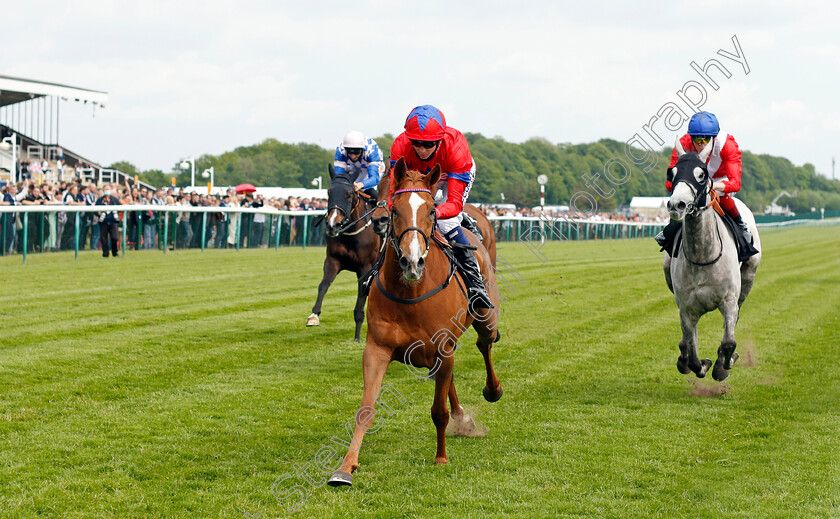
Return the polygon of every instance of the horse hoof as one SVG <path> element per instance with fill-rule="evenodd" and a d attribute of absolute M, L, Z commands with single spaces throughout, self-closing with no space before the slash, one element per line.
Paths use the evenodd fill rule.
<path fill-rule="evenodd" d="M 493 398 L 487 386 L 485 386 L 482 391 L 484 397 L 486 401 L 493 403 L 498 401 L 502 397 L 503 393 L 503 390 L 500 386 L 498 394 L 495 398 Z"/>
<path fill-rule="evenodd" d="M 737 352 L 733 352 L 728 366 L 724 366 L 728 369 L 730 369 L 739 358 L 740 357 L 738 353 Z"/>
<path fill-rule="evenodd" d="M 351 486 L 353 478 L 352 474 L 342 471 L 336 471 L 328 481 L 328 484 L 333 487 L 346 486 Z"/>
<path fill-rule="evenodd" d="M 687 364 L 687 360 L 682 357 L 679 357 L 677 363 L 677 367 L 680 373 L 683 374 L 689 374 L 691 371 Z"/>
<path fill-rule="evenodd" d="M 316 314 L 312 313 L 308 318 L 306 324 L 307 327 L 312 326 L 319 326 L 320 322 L 319 316 Z"/>
<path fill-rule="evenodd" d="M 725 361 L 723 357 L 718 357 L 716 363 L 715 361 L 712 375 L 715 381 L 723 381 L 729 377 L 729 371 L 726 367 Z"/>
<path fill-rule="evenodd" d="M 444 457 L 436 457 L 435 460 L 435 465 L 444 465 L 448 463 L 448 458 Z"/>
<path fill-rule="evenodd" d="M 696 373 L 697 378 L 704 378 L 708 370 L 712 365 L 711 359 L 702 359 L 700 369 Z"/>

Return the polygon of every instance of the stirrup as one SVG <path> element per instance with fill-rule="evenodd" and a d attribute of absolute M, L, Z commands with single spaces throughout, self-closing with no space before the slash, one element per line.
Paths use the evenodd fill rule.
<path fill-rule="evenodd" d="M 468 290 L 470 305 L 471 308 L 478 309 L 485 309 L 487 310 L 495 308 L 486 291 L 473 287 L 469 287 Z"/>
<path fill-rule="evenodd" d="M 666 239 L 664 234 L 664 230 L 658 233 L 654 238 L 656 242 L 661 246 L 659 247 L 665 247 L 666 245 Z"/>

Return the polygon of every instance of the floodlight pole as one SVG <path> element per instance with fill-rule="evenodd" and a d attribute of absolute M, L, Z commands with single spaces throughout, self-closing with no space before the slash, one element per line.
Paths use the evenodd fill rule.
<path fill-rule="evenodd" d="M 194 157 L 190 157 L 191 169 L 191 186 L 194 192 L 195 188 L 195 162 Z"/>
<path fill-rule="evenodd" d="M 206 179 L 208 174 L 209 175 L 210 181 L 210 191 L 212 191 L 212 189 L 215 185 L 214 178 L 214 167 L 205 170 L 202 174 Z"/>
<path fill-rule="evenodd" d="M 185 160 L 180 163 L 180 167 L 183 169 L 187 167 L 187 163 L 189 163 L 191 167 L 191 182 L 190 186 L 192 191 L 196 190 L 195 189 L 195 161 L 194 157 L 190 157 L 190 158 Z"/>

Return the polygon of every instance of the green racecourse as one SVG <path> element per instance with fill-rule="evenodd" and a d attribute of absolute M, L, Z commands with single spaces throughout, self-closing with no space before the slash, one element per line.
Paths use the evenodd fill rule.
<path fill-rule="evenodd" d="M 84 252 L 78 261 L 63 253 L 0 258 L 4 282 L 0 308 L 0 517 L 195 518 L 231 517 L 625 517 L 840 518 L 840 226 L 763 232 L 764 258 L 737 330 L 739 361 L 724 384 L 679 374 L 675 366 L 680 334 L 677 309 L 663 279 L 660 256 L 652 240 L 550 243 L 544 265 L 522 244 L 502 244 L 499 251 L 526 281 L 506 275 L 517 288 L 503 308 L 502 341 L 492 349 L 505 396 L 493 405 L 481 398 L 484 372 L 480 354 L 471 343 L 457 352 L 456 383 L 463 404 L 486 431 L 486 437 L 448 439 L 449 465 L 434 467 L 435 437 L 430 411 L 434 383 L 414 377 L 402 364 L 392 363 L 385 380 L 407 400 L 390 399 L 381 429 L 365 438 L 353 488 L 317 487 L 298 476 L 279 481 L 272 496 L 272 483 L 306 463 L 316 485 L 325 481 L 311 466 L 316 454 L 353 419 L 362 395 L 361 345 L 351 342 L 355 276 L 343 272 L 327 295 L 320 328 L 304 328 L 321 275 L 324 249 L 216 251 L 135 252 L 115 261 Z M 722 318 L 715 312 L 700 322 L 701 356 L 713 359 L 722 334 Z M 298 484 L 307 498 L 298 512 L 287 512 L 304 495 L 291 490 Z"/>

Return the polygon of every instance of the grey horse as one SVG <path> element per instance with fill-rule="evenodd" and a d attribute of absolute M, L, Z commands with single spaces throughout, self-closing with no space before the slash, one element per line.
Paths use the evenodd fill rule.
<path fill-rule="evenodd" d="M 741 200 L 734 200 L 753 237 L 753 245 L 759 252 L 743 263 L 739 263 L 735 240 L 722 219 L 714 210 L 708 210 L 707 200 L 712 184 L 705 162 L 712 150 L 711 142 L 699 153 L 686 153 L 677 138 L 676 146 L 679 158 L 673 169 L 673 192 L 667 205 L 672 221 L 682 221 L 682 246 L 673 258 L 666 252 L 663 265 L 667 284 L 673 294 L 680 313 L 682 336 L 677 367 L 682 374 L 693 372 L 702 379 L 712 364 L 710 359 L 700 359 L 698 355 L 697 325 L 701 316 L 717 308 L 724 316 L 724 332 L 713 371 L 713 379 L 720 381 L 727 379 L 732 365 L 738 358 L 734 330 L 739 317 L 739 310 L 752 288 L 757 268 L 761 258 L 761 245 L 753 215 Z"/>

